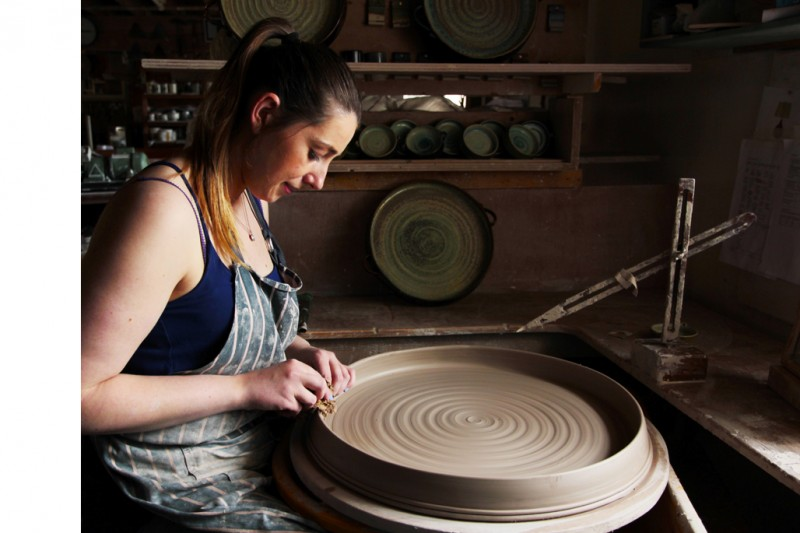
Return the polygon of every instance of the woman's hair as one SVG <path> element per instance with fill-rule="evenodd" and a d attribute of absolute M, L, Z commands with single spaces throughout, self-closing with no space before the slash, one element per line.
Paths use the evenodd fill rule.
<path fill-rule="evenodd" d="M 186 148 L 191 183 L 219 254 L 224 258 L 235 261 L 240 260 L 235 252 L 238 242 L 229 191 L 235 165 L 231 153 L 240 128 L 249 128 L 249 108 L 256 96 L 269 92 L 275 92 L 281 100 L 275 116 L 274 127 L 283 127 L 297 123 L 318 124 L 341 111 L 353 113 L 360 123 L 361 106 L 359 94 L 352 75 L 344 60 L 327 47 L 299 40 L 291 25 L 285 19 L 269 18 L 256 24 L 243 38 L 210 87 L 197 111 L 191 142 Z"/>

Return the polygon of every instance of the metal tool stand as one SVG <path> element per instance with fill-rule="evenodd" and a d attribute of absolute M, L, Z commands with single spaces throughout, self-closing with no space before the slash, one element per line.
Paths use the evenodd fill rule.
<path fill-rule="evenodd" d="M 695 180 L 690 178 L 681 178 L 679 182 L 669 266 L 669 280 L 662 331 L 660 340 L 648 339 L 637 340 L 633 345 L 631 361 L 658 383 L 680 381 L 704 380 L 707 372 L 707 358 L 705 353 L 695 346 L 690 345 L 681 340 L 681 320 L 687 262 L 689 255 L 690 234 L 695 186 Z"/>
<path fill-rule="evenodd" d="M 681 319 L 687 259 L 742 232 L 755 222 L 756 216 L 751 212 L 745 212 L 695 236 L 690 238 L 691 219 L 694 199 L 695 179 L 682 178 L 679 183 L 679 189 L 671 249 L 641 262 L 572 296 L 519 328 L 517 333 L 539 328 L 591 305 L 617 292 L 628 289 L 636 296 L 638 292 L 638 282 L 668 267 L 670 275 L 661 339 L 637 339 L 632 350 L 632 363 L 659 382 L 669 382 L 699 380 L 705 379 L 707 368 L 706 355 L 696 347 L 687 344 L 681 340 Z"/>

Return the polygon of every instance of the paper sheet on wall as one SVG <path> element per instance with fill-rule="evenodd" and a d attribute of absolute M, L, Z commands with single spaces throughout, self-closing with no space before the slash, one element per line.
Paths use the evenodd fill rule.
<path fill-rule="evenodd" d="M 788 88 L 767 86 L 763 90 L 755 129 L 753 137 L 758 139 L 797 138 L 800 134 L 794 130 L 800 126 L 800 91 L 794 91 Z"/>
<path fill-rule="evenodd" d="M 723 243 L 720 257 L 724 262 L 772 279 L 780 279 L 800 285 L 800 142 L 789 139 L 746 139 L 741 144 L 738 170 L 731 209 L 731 217 L 746 211 L 753 211 L 759 219 L 749 230 Z"/>

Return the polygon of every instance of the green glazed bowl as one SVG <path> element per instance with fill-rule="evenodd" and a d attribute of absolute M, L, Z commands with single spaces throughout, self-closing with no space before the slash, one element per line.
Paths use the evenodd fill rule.
<path fill-rule="evenodd" d="M 433 126 L 427 125 L 420 125 L 408 132 L 405 140 L 406 148 L 412 153 L 421 157 L 428 157 L 436 155 L 442 148 L 444 141 L 444 134 Z"/>
<path fill-rule="evenodd" d="M 527 158 L 531 158 L 540 150 L 541 140 L 532 130 L 522 125 L 516 124 L 510 126 L 504 139 L 504 142 L 507 152 L 514 157 L 522 159 Z"/>
<path fill-rule="evenodd" d="M 469 155 L 481 158 L 487 158 L 496 154 L 501 143 L 491 127 L 481 124 L 473 124 L 465 128 L 463 136 L 463 143 Z"/>
<path fill-rule="evenodd" d="M 365 127 L 360 133 L 358 144 L 361 151 L 369 157 L 376 158 L 381 158 L 388 157 L 394 151 L 396 144 L 396 138 L 394 132 L 387 126 L 379 124 L 374 124 Z"/>

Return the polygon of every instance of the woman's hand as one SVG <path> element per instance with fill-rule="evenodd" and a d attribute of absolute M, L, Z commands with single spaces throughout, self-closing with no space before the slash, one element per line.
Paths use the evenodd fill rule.
<path fill-rule="evenodd" d="M 315 369 L 303 362 L 291 359 L 263 369 L 240 375 L 244 382 L 245 392 L 245 408 L 251 409 L 276 410 L 284 414 L 293 415 L 299 414 L 302 410 L 312 408 L 319 400 L 332 398 L 332 393 L 328 386 L 325 378 Z"/>
<path fill-rule="evenodd" d="M 312 346 L 304 339 L 297 336 L 286 351 L 287 358 L 303 362 L 314 369 L 329 383 L 334 396 L 338 395 L 352 388 L 356 383 L 356 377 L 355 370 L 341 363 L 333 352 Z"/>

